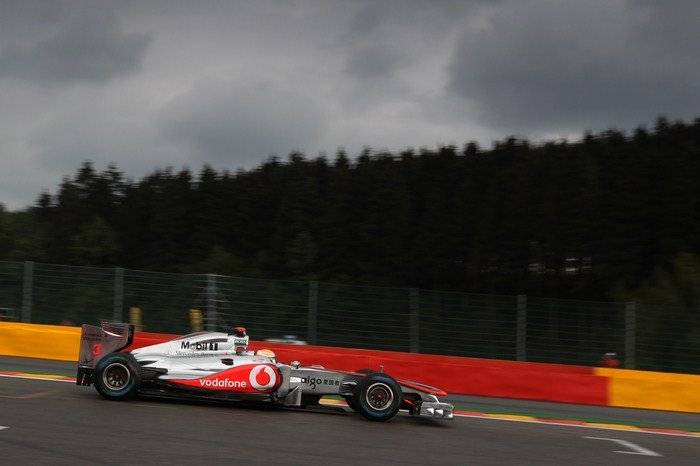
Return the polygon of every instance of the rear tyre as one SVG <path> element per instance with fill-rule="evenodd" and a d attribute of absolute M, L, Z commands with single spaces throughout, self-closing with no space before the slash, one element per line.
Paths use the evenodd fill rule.
<path fill-rule="evenodd" d="M 94 384 L 97 391 L 105 398 L 111 400 L 125 400 L 135 397 L 141 382 L 140 377 L 139 367 L 134 357 L 127 353 L 113 353 L 106 356 L 99 361 L 95 369 L 95 373 Z"/>
<path fill-rule="evenodd" d="M 353 403 L 357 408 L 356 410 L 367 419 L 373 421 L 386 421 L 392 418 L 398 413 L 402 400 L 402 392 L 399 384 L 391 377 L 383 373 L 371 373 L 364 378 L 359 380 L 355 388 L 355 393 Z"/>

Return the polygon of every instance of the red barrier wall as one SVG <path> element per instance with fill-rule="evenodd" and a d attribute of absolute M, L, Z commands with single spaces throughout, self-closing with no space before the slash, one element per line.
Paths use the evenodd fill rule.
<path fill-rule="evenodd" d="M 383 365 L 385 370 L 398 378 L 431 384 L 452 393 L 580 403 L 700 413 L 700 375 L 664 373 L 538 363 L 532 363 L 447 356 L 316 346 L 296 346 L 263 342 L 252 342 L 251 349 L 269 348 L 276 352 L 280 361 L 289 362 L 296 359 L 306 365 L 318 364 L 341 370 L 354 370 L 365 368 L 377 370 Z M 77 361 L 81 328 L 9 322 L 0 322 L 0 355 L 4 355 L 70 361 Z M 169 340 L 177 335 L 137 332 L 132 349 Z"/>
<path fill-rule="evenodd" d="M 300 346 L 256 341 L 251 343 L 251 349 L 269 348 L 276 353 L 279 361 L 288 363 L 295 359 L 306 365 L 318 364 L 329 368 L 350 371 L 365 368 L 376 370 L 383 366 L 385 371 L 398 378 L 417 381 L 438 387 L 449 393 L 600 405 L 656 409 L 691 412 L 700 412 L 700 393 L 699 376 L 599 368 L 545 363 L 531 363 L 473 358 L 319 346 Z M 136 332 L 133 348 L 162 342 L 177 337 L 172 335 Z"/>
<path fill-rule="evenodd" d="M 293 345 L 255 341 L 250 344 L 251 349 L 269 348 L 275 352 L 279 361 L 288 363 L 296 359 L 305 365 L 321 365 L 328 368 L 350 371 L 365 368 L 377 370 L 383 365 L 385 371 L 397 377 L 433 385 L 450 393 L 527 399 L 601 405 L 608 404 L 608 381 L 606 377 L 594 375 L 591 367 L 538 363 L 533 363 L 448 356 L 304 345 Z M 177 335 L 171 335 L 137 332 L 134 339 L 133 348 L 150 345 L 171 339 Z"/>

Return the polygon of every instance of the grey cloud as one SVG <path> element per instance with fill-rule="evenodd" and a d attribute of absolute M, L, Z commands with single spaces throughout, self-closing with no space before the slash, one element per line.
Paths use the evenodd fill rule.
<path fill-rule="evenodd" d="M 0 38 L 3 44 L 12 41 L 22 41 L 34 39 L 47 31 L 51 31 L 64 18 L 66 9 L 60 0 L 26 0 L 22 1 L 12 0 L 0 0 Z"/>
<path fill-rule="evenodd" d="M 697 44 L 700 39 L 700 28 L 698 28 L 698 20 L 700 16 L 700 3 L 696 0 L 629 0 L 629 11 L 639 11 L 645 13 L 640 19 L 638 27 L 633 29 L 631 33 L 631 38 L 636 46 L 642 49 L 650 48 L 657 57 L 666 57 L 666 61 L 672 61 L 674 66 L 682 65 L 689 60 L 698 60 Z"/>
<path fill-rule="evenodd" d="M 383 2 L 370 1 L 350 2 L 355 8 L 342 34 L 338 38 L 334 46 L 343 63 L 343 79 L 338 79 L 337 94 L 345 110 L 358 115 L 380 111 L 389 107 L 402 108 L 421 106 L 426 94 L 436 94 L 441 87 L 441 69 L 446 55 L 454 43 L 457 33 L 462 30 L 470 15 L 480 10 L 489 1 L 485 0 L 388 0 Z M 489 0 L 496 3 L 501 0 Z"/>
<path fill-rule="evenodd" d="M 187 157 L 173 150 L 173 146 L 159 138 L 153 124 L 153 115 L 125 95 L 101 96 L 91 102 L 87 99 L 74 103 L 74 107 L 53 115 L 26 136 L 26 148 L 30 150 L 33 167 L 39 172 L 56 174 L 57 181 L 61 176 L 74 172 L 82 161 L 91 160 L 100 166 L 114 163 L 129 173 L 144 173 L 156 167 L 170 165 L 178 166 L 187 163 Z M 59 105 L 67 105 L 61 101 Z"/>
<path fill-rule="evenodd" d="M 339 45 L 347 51 L 345 70 L 349 76 L 359 80 L 385 78 L 390 78 L 402 63 L 401 56 L 386 27 L 387 22 L 392 19 L 392 11 L 397 6 L 393 2 L 362 2 L 360 8 L 352 18 L 345 34 L 341 35 Z"/>
<path fill-rule="evenodd" d="M 16 30 L 21 26 L 25 30 L 11 36 L 6 32 L 2 35 L 3 45 L 0 49 L 0 77 L 20 79 L 46 85 L 50 85 L 78 81 L 102 83 L 116 77 L 130 74 L 137 69 L 151 39 L 149 35 L 138 33 L 126 33 L 121 30 L 117 15 L 107 7 L 85 6 L 75 8 L 59 8 L 57 3 L 29 2 L 25 8 L 16 7 L 8 9 L 0 26 Z"/>
<path fill-rule="evenodd" d="M 390 75 L 394 70 L 398 69 L 405 56 L 397 52 L 387 48 L 376 45 L 371 45 L 357 50 L 349 57 L 346 70 L 352 76 L 361 79 L 375 78 Z"/>
<path fill-rule="evenodd" d="M 665 2 L 661 4 L 615 1 L 581 2 L 572 0 L 567 2 L 513 1 L 492 16 L 488 26 L 466 31 L 459 44 L 450 71 L 449 91 L 475 104 L 481 121 L 493 128 L 524 134 L 534 131 L 579 131 L 585 127 L 600 129 L 609 125 L 630 126 L 650 121 L 660 114 L 691 118 L 700 103 L 700 63 L 697 46 L 700 30 L 689 17 L 699 18 L 697 3 L 671 12 L 670 4 L 679 7 L 682 3 Z M 685 39 L 667 42 L 673 34 Z"/>
<path fill-rule="evenodd" d="M 271 84 L 262 84 L 238 86 L 234 83 L 207 83 L 201 83 L 189 92 L 177 98 L 165 107 L 161 115 L 160 128 L 166 137 L 184 144 L 193 151 L 192 155 L 202 161 L 231 168 L 248 167 L 271 154 L 285 155 L 294 150 L 310 151 L 314 149 L 318 138 L 325 126 L 325 117 L 323 111 L 312 99 L 297 93 L 280 89 Z"/>
<path fill-rule="evenodd" d="M 434 0 L 429 2 L 418 0 L 389 0 L 381 2 L 369 1 L 358 2 L 360 6 L 349 23 L 346 33 L 340 36 L 340 45 L 347 50 L 346 72 L 352 77 L 359 79 L 391 78 L 396 71 L 421 58 L 415 54 L 415 50 L 425 46 L 426 37 L 433 39 L 444 34 L 449 28 L 464 22 L 464 18 L 467 13 L 484 4 L 485 0 Z"/>
<path fill-rule="evenodd" d="M 351 39 L 373 33 L 385 20 L 385 19 L 391 15 L 390 4 L 386 2 L 360 2 L 361 8 L 355 14 L 350 22 L 347 34 L 345 36 L 346 39 Z"/>
<path fill-rule="evenodd" d="M 700 102 L 699 41 L 700 1 L 694 0 L 363 0 L 230 1 L 134 0 L 0 0 L 0 200 L 16 208 L 31 202 L 42 187 L 53 189 L 63 175 L 72 173 L 84 158 L 93 159 L 100 166 L 113 161 L 132 176 L 141 176 L 158 166 L 211 163 L 220 168 L 253 167 L 272 152 L 283 156 L 296 148 L 311 153 L 344 145 L 352 154 L 367 145 L 392 149 L 478 139 L 482 144 L 511 132 L 534 138 L 578 134 L 583 129 L 648 122 L 661 112 L 672 118 L 694 116 Z"/>

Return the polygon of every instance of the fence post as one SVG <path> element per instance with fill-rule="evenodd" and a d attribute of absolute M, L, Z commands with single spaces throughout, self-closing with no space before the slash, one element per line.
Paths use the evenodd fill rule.
<path fill-rule="evenodd" d="M 217 292 L 216 275 L 214 274 L 207 274 L 206 296 L 207 302 L 206 326 L 208 331 L 216 331 L 218 322 L 216 299 Z"/>
<path fill-rule="evenodd" d="M 418 353 L 420 350 L 420 345 L 419 341 L 420 333 L 419 325 L 420 307 L 419 289 L 415 288 L 411 288 L 409 291 L 410 323 L 410 353 Z"/>
<path fill-rule="evenodd" d="M 202 316 L 202 312 L 198 309 L 190 309 L 190 318 L 191 332 L 202 332 L 202 322 L 203 320 Z"/>
<path fill-rule="evenodd" d="M 527 322 L 527 295 L 517 295 L 516 336 L 516 359 L 519 361 L 526 361 L 527 357 L 526 348 Z"/>
<path fill-rule="evenodd" d="M 113 312 L 113 320 L 116 322 L 123 322 L 123 303 L 124 281 L 124 269 L 120 267 L 115 268 L 114 287 Z"/>
<path fill-rule="evenodd" d="M 129 310 L 129 323 L 134 326 L 136 330 L 140 331 L 143 330 L 142 319 L 142 310 L 138 307 L 131 307 Z"/>
<path fill-rule="evenodd" d="M 317 281 L 311 281 L 309 284 L 308 309 L 307 324 L 307 340 L 309 344 L 317 344 L 317 329 L 318 321 L 317 323 L 318 303 L 318 287 L 319 285 Z"/>
<path fill-rule="evenodd" d="M 23 292 L 21 318 L 22 322 L 31 322 L 33 290 L 33 275 L 34 263 L 31 261 L 24 261 L 23 286 Z"/>
<path fill-rule="evenodd" d="M 630 369 L 634 369 L 636 364 L 635 358 L 636 344 L 636 320 L 637 302 L 627 302 L 625 306 L 625 368 Z"/>

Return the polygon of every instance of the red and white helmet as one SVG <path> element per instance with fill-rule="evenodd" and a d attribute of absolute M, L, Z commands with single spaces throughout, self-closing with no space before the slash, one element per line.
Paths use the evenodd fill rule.
<path fill-rule="evenodd" d="M 245 327 L 235 327 L 233 330 L 233 338 L 234 347 L 236 354 L 240 354 L 246 351 L 248 346 L 249 340 Z"/>

